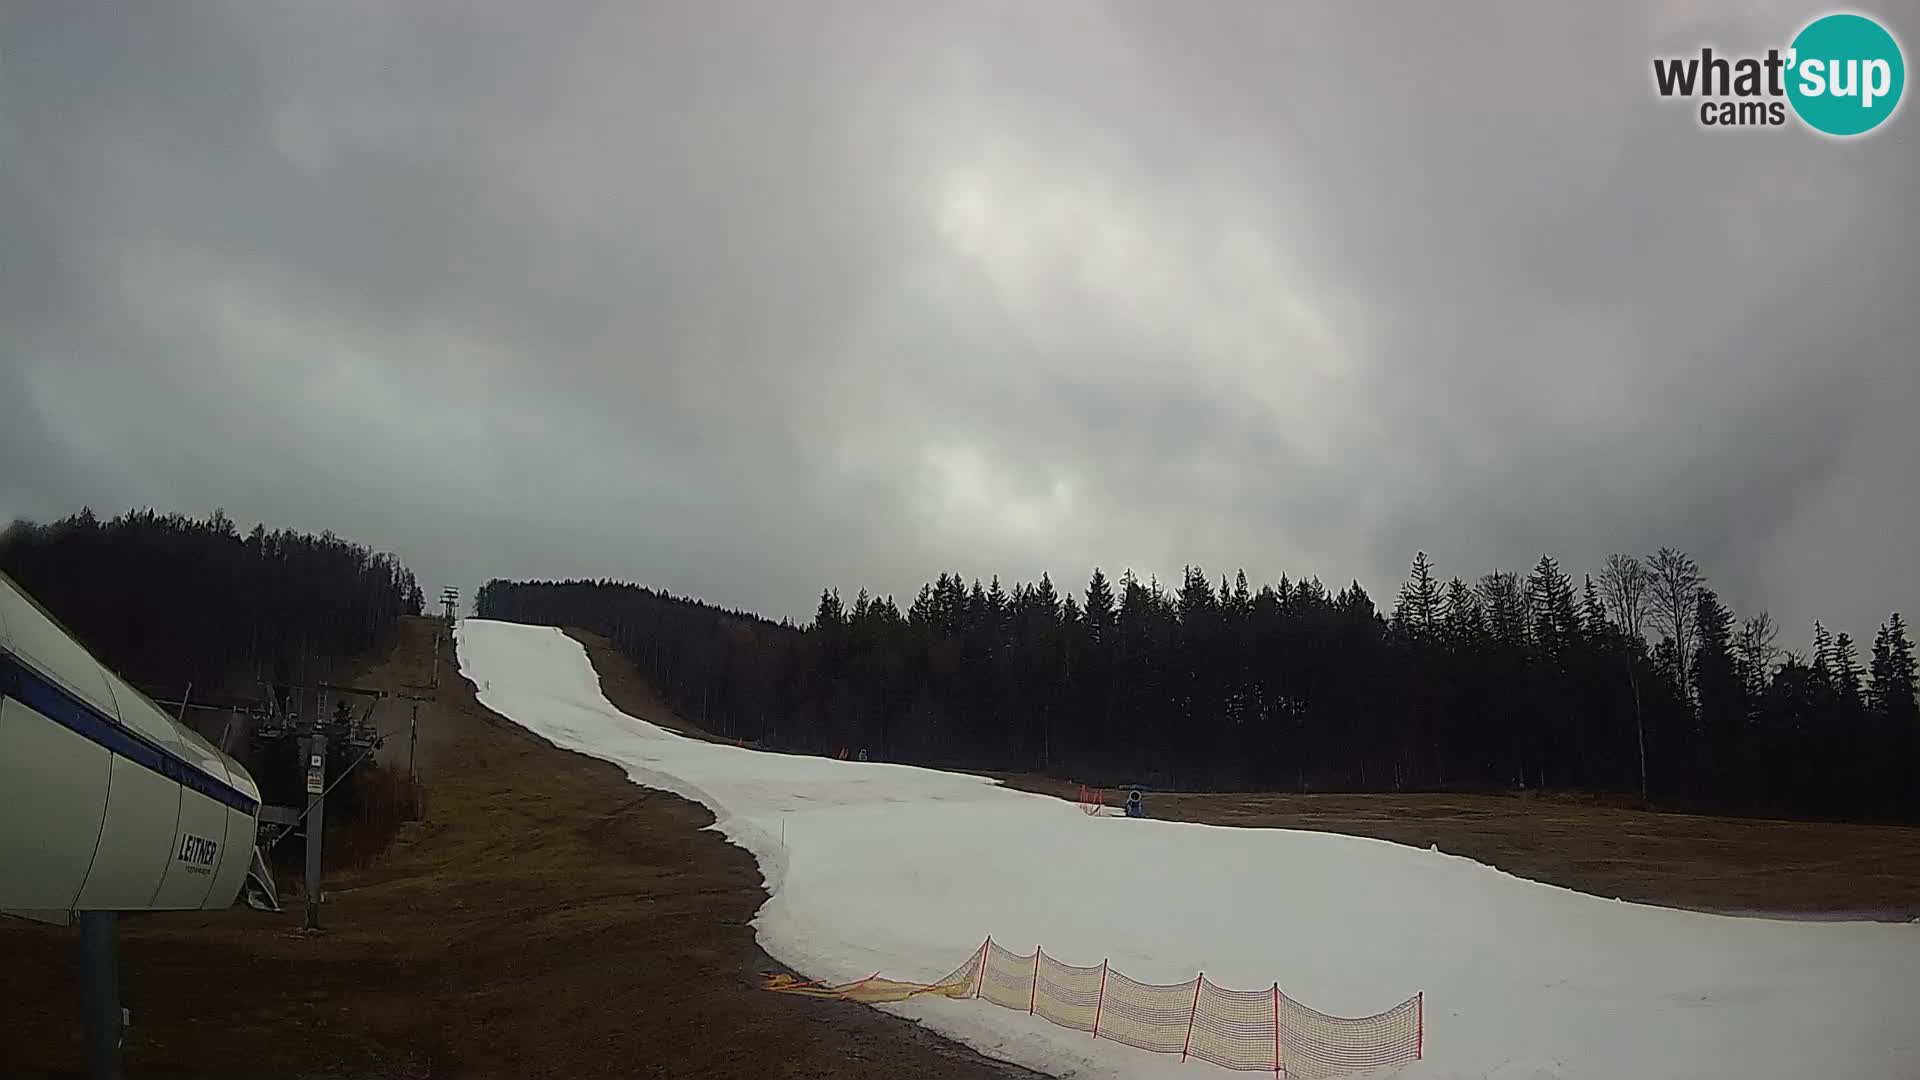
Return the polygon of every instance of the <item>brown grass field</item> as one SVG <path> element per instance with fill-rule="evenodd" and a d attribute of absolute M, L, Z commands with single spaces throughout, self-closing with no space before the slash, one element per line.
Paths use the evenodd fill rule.
<path fill-rule="evenodd" d="M 557 749 L 480 707 L 444 650 L 438 702 L 422 707 L 420 752 L 428 812 L 367 867 L 330 875 L 321 936 L 302 935 L 297 901 L 279 916 L 245 910 L 125 918 L 122 927 L 123 998 L 134 1014 L 126 1054 L 130 1077 L 791 1077 L 954 1080 L 1027 1075 L 939 1039 L 913 1024 L 851 1003 L 769 994 L 757 988 L 761 973 L 780 970 L 755 944 L 749 921 L 766 896 L 750 856 L 704 829 L 712 815 L 685 799 L 631 785 L 616 767 Z M 1920 912 L 1920 829 L 1757 821 L 1640 812 L 1564 797 L 1148 794 L 1150 815 L 1222 825 L 1319 829 L 1365 835 L 1466 855 L 1523 876 L 1624 899 L 1723 910 L 1910 917 Z M 80 1075 L 74 932 L 0 918 L 0 1029 L 6 1078 Z M 580 633 L 610 698 L 628 712 L 690 732 L 602 639 Z M 412 620 L 395 655 L 365 677 L 390 688 L 427 680 L 434 622 Z M 1074 799 L 1078 785 L 1044 778 L 1006 777 L 1014 785 Z M 405 729 L 405 714 L 394 704 L 384 726 Z"/>
<path fill-rule="evenodd" d="M 1398 794 L 1341 795 L 1148 793 L 1143 797 L 1149 816 L 1225 826 L 1303 829 L 1366 836 L 1463 855 L 1522 877 L 1625 900 L 1714 911 L 1811 917 L 1857 917 L 1906 921 L 1920 915 L 1920 828 L 1729 818 L 1617 808 L 1590 798 L 1556 795 Z M 1075 800 L 1079 785 L 1046 778 L 1001 774 L 1009 785 Z M 1124 791 L 1106 789 L 1106 804 L 1118 807 L 1125 799 Z"/>
<path fill-rule="evenodd" d="M 426 820 L 407 825 L 387 853 L 367 867 L 328 876 L 321 936 L 304 936 L 297 900 L 278 916 L 246 910 L 125 917 L 121 935 L 122 998 L 133 1014 L 125 1055 L 130 1078 L 503 1077 L 947 1078 L 973 1080 L 1029 1075 L 947 1042 L 908 1022 L 853 1003 L 772 994 L 759 989 L 761 973 L 782 970 L 757 947 L 748 922 L 766 896 L 751 856 L 705 828 L 713 817 L 696 803 L 631 785 L 616 767 L 557 749 L 483 709 L 444 652 L 438 703 L 421 708 L 421 768 L 428 792 Z M 74 931 L 0 918 L 0 1077 L 81 1076 Z M 390 686 L 428 680 L 433 623 L 410 621 L 396 655 L 366 678 Z M 383 727 L 405 729 L 405 715 L 395 704 Z"/>

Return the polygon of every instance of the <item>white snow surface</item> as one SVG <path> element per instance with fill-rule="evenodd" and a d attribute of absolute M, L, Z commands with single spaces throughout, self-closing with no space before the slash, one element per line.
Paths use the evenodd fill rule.
<path fill-rule="evenodd" d="M 764 753 L 688 738 L 622 713 L 606 700 L 583 648 L 556 629 L 467 619 L 458 627 L 459 663 L 485 706 L 559 745 L 623 766 L 633 782 L 698 800 L 716 815 L 715 829 L 756 856 L 771 896 L 754 921 L 766 952 L 808 976 L 839 982 L 872 974 L 931 981 L 960 966 L 986 935 L 1018 952 L 1039 944 L 1064 963 L 1097 964 L 1104 958 L 1135 980 L 1176 984 L 1203 970 L 1212 982 L 1240 990 L 1279 986 L 1305 1005 L 1341 1015 L 1373 1014 L 1425 991 L 1426 1059 L 1394 1074 L 1412 1080 L 1489 1077 L 1510 1080 L 1762 1078 L 1895 1080 L 1920 1077 L 1920 925 L 1866 922 L 1799 922 L 1714 915 L 1619 902 L 1522 879 L 1459 856 L 1338 834 L 1086 816 L 1072 803 L 1008 789 L 990 780 L 900 765 Z M 886 1007 L 994 1056 L 1058 1076 L 1203 1078 L 1226 1070 L 1132 1049 L 982 1002 L 923 999 Z"/>

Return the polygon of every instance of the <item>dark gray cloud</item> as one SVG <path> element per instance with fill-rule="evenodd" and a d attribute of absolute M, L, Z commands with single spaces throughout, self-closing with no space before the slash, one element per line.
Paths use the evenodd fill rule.
<path fill-rule="evenodd" d="M 1386 599 L 1416 547 L 1467 577 L 1554 553 L 1577 572 L 1615 550 L 1692 549 L 1740 609 L 1771 608 L 1800 640 L 1813 617 L 1865 635 L 1892 608 L 1920 608 L 1908 557 L 1920 522 L 1916 166 L 1910 106 L 1886 132 L 1845 144 L 1799 132 L 1709 133 L 1650 90 L 1650 55 L 1783 43 L 1806 14 L 1790 8 L 1271 5 L 818 3 L 479 5 L 4 5 L 0 20 L 0 514 L 41 517 L 139 504 L 326 528 L 399 552 L 434 586 L 501 576 L 618 576 L 800 618 L 823 583 L 906 592 L 942 569 L 1078 580 L 1092 564 L 1172 575 L 1183 565 L 1360 580 Z"/>

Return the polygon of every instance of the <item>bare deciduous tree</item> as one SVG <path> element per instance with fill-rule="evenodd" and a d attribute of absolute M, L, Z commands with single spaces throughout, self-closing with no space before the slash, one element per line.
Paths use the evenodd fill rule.
<path fill-rule="evenodd" d="M 1600 588 L 1608 615 L 1631 638 L 1644 640 L 1644 627 L 1650 604 L 1651 577 L 1646 567 L 1638 558 L 1630 555 L 1614 554 L 1609 556 L 1600 577 Z"/>
<path fill-rule="evenodd" d="M 1604 604 L 1610 616 L 1623 633 L 1627 648 L 1625 657 L 1629 681 L 1634 703 L 1642 799 L 1647 798 L 1649 786 L 1644 725 L 1636 652 L 1644 641 L 1643 627 L 1650 608 L 1652 580 L 1646 567 L 1637 557 L 1615 553 L 1609 556 L 1601 577 L 1600 586 Z"/>
<path fill-rule="evenodd" d="M 1779 629 L 1769 613 L 1763 611 L 1745 620 L 1736 642 L 1736 650 L 1740 660 L 1748 692 L 1755 701 L 1764 692 L 1775 661 L 1780 651 L 1776 645 Z"/>
<path fill-rule="evenodd" d="M 1671 548 L 1661 547 L 1647 562 L 1650 579 L 1650 622 L 1674 641 L 1682 694 L 1689 695 L 1690 658 L 1697 631 L 1694 616 L 1697 594 L 1705 580 L 1692 556 Z"/>

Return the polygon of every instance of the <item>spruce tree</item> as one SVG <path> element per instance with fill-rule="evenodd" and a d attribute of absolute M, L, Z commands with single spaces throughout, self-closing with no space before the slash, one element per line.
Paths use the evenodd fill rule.
<path fill-rule="evenodd" d="M 1099 567 L 1095 567 L 1085 591 L 1084 616 L 1089 633 L 1097 642 L 1112 630 L 1115 612 L 1115 600 L 1113 591 L 1106 577 Z"/>
<path fill-rule="evenodd" d="M 1697 630 L 1698 642 L 1691 673 L 1702 728 L 1706 735 L 1715 790 L 1724 799 L 1738 796 L 1747 716 L 1744 687 L 1733 650 L 1733 616 L 1711 589 L 1703 587 L 1697 590 L 1693 623 Z"/>
<path fill-rule="evenodd" d="M 1831 660 L 1831 680 L 1837 695 L 1844 704 L 1856 710 L 1863 706 L 1862 670 L 1859 663 L 1855 644 L 1849 634 L 1842 632 L 1835 637 Z"/>
<path fill-rule="evenodd" d="M 831 630 L 844 626 L 847 619 L 837 588 L 822 590 L 813 625 L 818 628 Z"/>
<path fill-rule="evenodd" d="M 1872 647 L 1869 668 L 1869 680 L 1866 691 L 1866 708 L 1871 713 L 1884 718 L 1890 713 L 1888 706 L 1894 682 L 1894 661 L 1889 626 L 1883 623 L 1880 627 Z"/>
<path fill-rule="evenodd" d="M 1458 650 L 1478 635 L 1481 614 L 1478 596 L 1457 576 L 1449 580 L 1444 597 L 1442 617 L 1446 637 L 1450 646 Z"/>
<path fill-rule="evenodd" d="M 1592 575 L 1588 573 L 1585 577 L 1579 614 L 1581 626 L 1589 640 L 1598 642 L 1604 640 L 1607 620 L 1604 607 Z"/>
<path fill-rule="evenodd" d="M 1394 623 L 1416 636 L 1430 637 L 1434 634 L 1441 616 L 1442 595 L 1431 563 L 1425 551 L 1418 551 L 1412 564 L 1409 579 L 1401 588 L 1393 616 Z"/>
<path fill-rule="evenodd" d="M 1915 664 L 1913 646 L 1907 637 L 1904 622 L 1896 612 L 1879 630 L 1872 651 L 1867 705 L 1870 710 L 1895 725 L 1914 719 L 1916 713 L 1915 690 Z"/>

